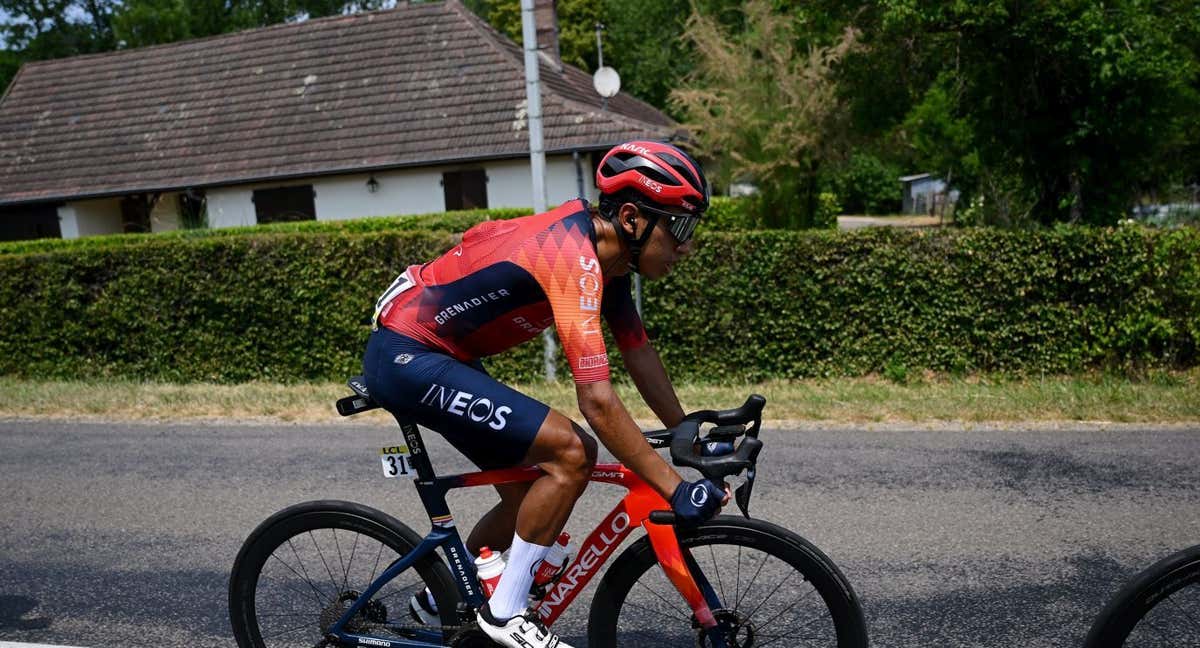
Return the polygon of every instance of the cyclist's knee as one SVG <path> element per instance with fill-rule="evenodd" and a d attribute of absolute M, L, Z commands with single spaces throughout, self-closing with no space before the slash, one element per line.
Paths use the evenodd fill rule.
<path fill-rule="evenodd" d="M 533 463 L 537 463 L 565 485 L 581 489 L 590 477 L 591 469 L 595 465 L 598 451 L 596 441 L 579 426 L 560 414 L 552 413 L 539 433 L 535 447 L 531 452 Z"/>
<path fill-rule="evenodd" d="M 582 443 L 585 456 L 586 465 L 584 467 L 588 472 L 590 478 L 590 472 L 597 462 L 598 458 L 598 445 L 596 439 L 594 438 L 579 426 L 572 421 L 572 424 L 577 436 Z"/>
<path fill-rule="evenodd" d="M 571 428 L 568 434 L 564 435 L 564 441 L 559 450 L 556 462 L 574 484 L 585 484 L 590 476 L 591 471 L 596 462 L 597 450 L 595 441 L 576 424 L 571 423 Z"/>

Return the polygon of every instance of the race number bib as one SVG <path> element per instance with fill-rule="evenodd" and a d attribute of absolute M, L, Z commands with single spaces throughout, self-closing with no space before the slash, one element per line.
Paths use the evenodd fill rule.
<path fill-rule="evenodd" d="M 394 478 L 402 475 L 406 476 L 412 474 L 414 470 L 411 463 L 411 456 L 408 447 L 403 445 L 382 448 L 381 453 L 381 460 L 384 476 L 386 478 Z"/>
<path fill-rule="evenodd" d="M 399 295 L 415 286 L 415 283 L 408 270 L 399 275 L 396 279 L 381 296 L 377 299 L 372 320 L 372 330 L 377 330 L 378 326 L 378 321 L 382 311 L 389 303 Z"/>

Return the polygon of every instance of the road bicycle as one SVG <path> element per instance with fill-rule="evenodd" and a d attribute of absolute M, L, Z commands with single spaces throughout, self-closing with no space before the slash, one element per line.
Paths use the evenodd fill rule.
<path fill-rule="evenodd" d="M 619 485 L 628 490 L 550 583 L 531 592 L 531 606 L 548 626 L 556 622 L 630 534 L 641 527 L 646 533 L 627 547 L 605 572 L 593 595 L 587 623 L 588 646 L 597 647 L 629 646 L 743 648 L 806 646 L 866 647 L 868 639 L 860 602 L 846 578 L 827 556 L 806 540 L 780 526 L 748 516 L 762 442 L 759 438 L 764 397 L 752 395 L 740 409 L 694 412 L 675 428 L 644 433 L 653 448 L 668 448 L 675 465 L 693 468 L 713 481 L 740 479 L 734 498 L 744 517 L 722 515 L 695 527 L 678 526 L 666 500 L 620 463 L 596 464 L 590 481 Z M 544 474 L 534 466 L 437 477 L 416 424 L 400 423 L 406 444 L 382 449 L 385 476 L 411 475 L 433 528 L 423 537 L 384 512 L 347 501 L 313 501 L 289 507 L 264 520 L 246 539 L 232 567 L 228 603 L 234 635 L 241 648 L 376 646 L 386 648 L 451 646 L 475 648 L 493 645 L 475 625 L 475 612 L 486 600 L 445 498 L 451 489 L 530 481 Z M 376 408 L 360 376 L 349 383 L 356 394 L 338 400 L 337 409 L 344 417 Z M 410 614 L 409 600 L 427 587 L 434 601 L 441 625 L 423 625 Z M 718 441 L 727 454 L 706 457 L 699 444 Z"/>
<path fill-rule="evenodd" d="M 1166 557 L 1133 577 L 1108 603 L 1095 620 L 1085 641 L 1085 648 L 1111 648 L 1151 646 L 1200 648 L 1200 545 L 1196 545 Z"/>

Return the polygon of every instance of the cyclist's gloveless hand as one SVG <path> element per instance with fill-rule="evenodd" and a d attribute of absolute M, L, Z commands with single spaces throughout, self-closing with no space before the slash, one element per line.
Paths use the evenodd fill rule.
<path fill-rule="evenodd" d="M 695 482 L 682 481 L 677 487 L 670 500 L 671 507 L 677 517 L 677 522 L 686 526 L 695 526 L 713 517 L 719 510 L 727 499 L 726 489 L 706 478 Z"/>

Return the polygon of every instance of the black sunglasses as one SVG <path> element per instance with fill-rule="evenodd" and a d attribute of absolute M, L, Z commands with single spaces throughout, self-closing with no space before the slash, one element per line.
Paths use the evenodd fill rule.
<path fill-rule="evenodd" d="M 691 239 L 700 220 L 700 214 L 681 214 L 652 207 L 640 202 L 636 204 L 641 210 L 658 216 L 667 218 L 667 227 L 680 246 L 686 243 Z"/>

